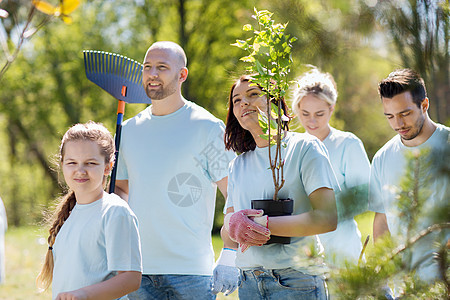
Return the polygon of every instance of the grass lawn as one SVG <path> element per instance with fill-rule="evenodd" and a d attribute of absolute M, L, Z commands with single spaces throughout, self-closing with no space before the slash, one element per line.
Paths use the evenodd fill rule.
<path fill-rule="evenodd" d="M 40 270 L 41 265 L 48 246 L 46 242 L 44 229 L 37 227 L 21 227 L 19 228 L 9 228 L 6 234 L 5 246 L 6 248 L 6 279 L 3 285 L 0 285 L 0 300 L 45 299 L 51 299 L 51 292 L 38 293 L 35 284 L 35 279 Z"/>
<path fill-rule="evenodd" d="M 51 293 L 47 291 L 43 293 L 38 293 L 35 284 L 35 279 L 39 271 L 47 249 L 46 238 L 46 229 L 37 227 L 22 227 L 20 228 L 10 228 L 6 234 L 6 280 L 4 284 L 0 286 L 0 300 L 21 300 L 28 299 L 32 300 L 47 299 L 51 299 Z M 373 213 L 366 213 L 356 218 L 362 235 L 363 242 L 368 234 L 372 235 L 372 229 Z M 213 236 L 213 245 L 217 258 L 222 247 L 221 237 Z M 236 291 L 231 295 L 225 298 L 221 293 L 217 299 L 226 299 L 231 300 L 238 299 Z M 369 242 L 368 249 L 372 247 L 372 242 Z"/>

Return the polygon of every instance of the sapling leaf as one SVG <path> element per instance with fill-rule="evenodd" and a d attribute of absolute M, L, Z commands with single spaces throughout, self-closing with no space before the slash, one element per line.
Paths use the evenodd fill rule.
<path fill-rule="evenodd" d="M 276 119 L 274 120 L 278 119 L 278 107 L 275 103 L 271 102 L 271 118 Z"/>
<path fill-rule="evenodd" d="M 278 125 L 276 120 L 272 119 L 270 121 L 270 128 L 272 129 L 276 132 L 278 128 Z"/>
<path fill-rule="evenodd" d="M 259 53 L 259 50 L 261 46 L 261 45 L 256 39 L 253 43 L 253 48 L 255 55 L 258 51 Z"/>
<path fill-rule="evenodd" d="M 266 73 L 266 70 L 257 59 L 255 62 L 257 69 L 258 73 L 262 74 Z"/>
<path fill-rule="evenodd" d="M 276 23 L 272 18 L 272 13 L 267 10 L 258 11 L 255 7 L 254 9 L 255 14 L 252 17 L 257 20 L 259 30 L 255 30 L 250 24 L 244 25 L 244 31 L 249 31 L 253 30 L 253 37 L 246 40 L 246 45 L 237 43 L 233 45 L 245 50 L 249 51 L 249 55 L 240 59 L 251 64 L 246 70 L 257 74 L 252 76 L 252 84 L 256 84 L 262 88 L 263 92 L 268 97 L 273 97 L 275 103 L 271 102 L 269 112 L 259 110 L 258 122 L 264 134 L 260 135 L 264 140 L 268 140 L 270 145 L 276 145 L 274 161 L 269 150 L 269 159 L 270 165 L 273 175 L 275 190 L 273 198 L 278 200 L 278 192 L 282 187 L 284 183 L 283 172 L 284 161 L 280 152 L 280 147 L 286 148 L 287 145 L 280 140 L 283 133 L 283 128 L 277 124 L 281 121 L 288 122 L 289 118 L 284 113 L 276 104 L 284 98 L 289 87 L 287 76 L 290 71 L 290 65 L 292 61 L 291 52 L 291 43 L 297 39 L 285 33 L 285 30 L 288 23 L 282 24 Z M 275 172 L 282 175 L 277 177 Z"/>
<path fill-rule="evenodd" d="M 259 115 L 258 114 L 258 119 L 267 124 L 268 123 L 268 119 L 266 113 L 258 107 Z"/>
<path fill-rule="evenodd" d="M 266 15 L 262 15 L 264 16 L 260 16 L 259 21 L 263 24 L 268 24 L 266 23 L 270 22 L 270 16 Z"/>
<path fill-rule="evenodd" d="M 237 42 L 230 45 L 238 47 L 241 48 L 245 48 L 243 47 L 248 46 L 246 41 L 242 40 L 237 40 L 235 41 Z"/>
<path fill-rule="evenodd" d="M 260 135 L 259 135 L 262 139 L 266 140 L 270 139 L 268 137 L 268 134 L 262 134 Z"/>
<path fill-rule="evenodd" d="M 253 29 L 252 25 L 251 24 L 247 24 L 243 26 L 243 30 L 246 31 L 252 31 Z"/>
<path fill-rule="evenodd" d="M 253 56 L 249 55 L 250 56 L 246 56 L 239 59 L 242 60 L 242 61 L 251 63 L 255 61 L 255 58 Z"/>
<path fill-rule="evenodd" d="M 268 134 L 268 127 L 267 122 L 266 124 L 263 120 L 259 119 L 258 118 L 259 124 L 261 128 L 264 133 L 264 134 Z"/>

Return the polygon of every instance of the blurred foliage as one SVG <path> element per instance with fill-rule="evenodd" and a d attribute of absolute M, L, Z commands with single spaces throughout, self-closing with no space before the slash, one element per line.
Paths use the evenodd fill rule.
<path fill-rule="evenodd" d="M 432 151 L 425 149 L 410 152 L 406 154 L 407 164 L 405 172 L 406 176 L 401 179 L 397 192 L 396 207 L 389 208 L 390 212 L 398 210 L 398 227 L 379 240 L 371 250 L 366 253 L 366 261 L 362 261 L 357 265 L 348 263 L 345 268 L 331 268 L 331 287 L 332 295 L 336 295 L 338 299 L 385 299 L 386 290 L 388 286 L 395 291 L 395 295 L 399 299 L 448 299 L 450 290 L 449 285 L 450 265 L 448 238 L 450 231 L 449 205 L 448 198 L 448 186 L 450 178 L 449 165 L 450 167 L 449 152 L 450 148 L 448 144 Z M 429 265 L 431 260 L 438 265 L 436 277 L 441 279 L 434 282 L 422 282 L 416 273 L 418 269 Z M 431 259 L 429 250 L 433 250 L 433 255 Z M 413 261 L 412 257 L 413 253 L 417 254 Z"/>
<path fill-rule="evenodd" d="M 91 49 L 119 53 L 141 62 L 150 43 L 159 40 L 171 40 L 177 42 L 185 49 L 188 59 L 189 78 L 183 85 L 183 96 L 201 105 L 223 120 L 226 115 L 227 98 L 232 82 L 245 71 L 245 65 L 238 61 L 242 54 L 240 49 L 230 46 L 237 38 L 242 38 L 241 27 L 250 22 L 254 7 L 272 11 L 276 19 L 289 21 L 288 34 L 298 37 L 293 49 L 292 79 L 308 69 L 307 64 L 312 64 L 333 75 L 337 82 L 339 97 L 332 123 L 336 128 L 353 132 L 364 142 L 369 158 L 388 140 L 395 134 L 385 120 L 376 87 L 378 82 L 396 67 L 403 65 L 401 57 L 380 22 L 378 7 L 368 0 L 322 0 L 318 1 L 296 0 L 223 1 L 215 0 L 93 0 L 84 2 L 71 14 L 72 24 L 68 25 L 58 18 L 46 23 L 48 16 L 35 11 L 31 26 L 37 30 L 32 38 L 25 40 L 16 59 L 0 79 L 0 151 L 5 156 L 0 162 L 0 194 L 6 205 L 10 225 L 34 224 L 40 221 L 42 208 L 48 207 L 61 192 L 52 160 L 58 149 L 62 134 L 73 123 L 91 120 L 103 122 L 111 131 L 115 131 L 116 100 L 86 79 L 81 50 Z M 8 17 L 0 19 L 0 40 L 12 49 L 17 46 L 19 34 L 25 25 L 32 1 L 20 0 L 2 0 L 0 8 L 10 13 Z M 125 118 L 130 118 L 146 106 L 135 104 L 126 106 Z M 217 214 L 219 219 L 224 200 L 218 196 Z M 46 0 L 56 8 L 59 0 Z M 298 123 L 290 127 L 302 131 Z M 0 54 L 0 64 L 6 57 Z M 216 220 L 215 231 L 220 222 Z M 430 97 L 432 107 L 434 99 Z"/>
<path fill-rule="evenodd" d="M 400 57 L 403 66 L 412 68 L 421 74 L 427 85 L 427 93 L 432 102 L 430 109 L 438 122 L 443 123 L 450 121 L 450 107 L 447 102 L 450 98 L 450 51 L 449 45 L 450 37 L 450 8 L 448 0 L 434 1 L 427 0 L 423 1 L 411 0 L 391 0 L 381 2 L 375 6 L 374 14 L 379 21 L 380 25 L 387 30 Z"/>

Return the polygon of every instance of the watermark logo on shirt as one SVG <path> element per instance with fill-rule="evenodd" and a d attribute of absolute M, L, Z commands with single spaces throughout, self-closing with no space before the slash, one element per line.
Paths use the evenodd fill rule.
<path fill-rule="evenodd" d="M 220 171 L 227 170 L 228 166 L 229 160 L 224 150 L 216 146 L 213 142 L 209 142 L 205 147 L 199 154 L 201 158 L 208 162 L 209 168 L 208 166 L 209 171 Z M 202 160 L 194 157 L 197 163 L 196 167 L 197 166 L 202 166 Z"/>
<path fill-rule="evenodd" d="M 168 195 L 171 201 L 176 205 L 180 207 L 187 207 L 191 206 L 197 202 L 200 198 L 202 194 L 202 188 L 200 180 L 192 174 L 188 173 L 180 173 L 174 177 L 169 181 L 168 188 Z"/>

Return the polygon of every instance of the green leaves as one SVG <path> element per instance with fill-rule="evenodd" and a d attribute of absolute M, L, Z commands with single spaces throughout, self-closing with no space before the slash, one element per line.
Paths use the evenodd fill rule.
<path fill-rule="evenodd" d="M 275 23 L 272 19 L 272 13 L 267 10 L 258 11 L 255 7 L 255 15 L 251 16 L 258 22 L 258 28 L 253 28 L 249 23 L 243 26 L 244 32 L 253 31 L 253 36 L 245 40 L 238 40 L 232 45 L 248 52 L 248 55 L 239 59 L 242 61 L 249 64 L 247 71 L 257 75 L 252 75 L 252 83 L 258 85 L 267 96 L 268 112 L 259 111 L 259 125 L 263 132 L 260 137 L 269 142 L 270 145 L 276 145 L 275 156 L 273 161 L 271 157 L 271 152 L 269 146 L 269 155 L 270 167 L 272 171 L 274 180 L 275 192 L 273 198 L 277 200 L 277 194 L 284 184 L 283 171 L 284 161 L 281 154 L 281 148 L 285 146 L 281 140 L 283 133 L 283 122 L 289 120 L 284 114 L 283 110 L 279 107 L 289 87 L 288 75 L 292 61 L 291 56 L 292 43 L 297 39 L 290 37 L 285 31 L 287 24 Z"/>
<path fill-rule="evenodd" d="M 272 95 L 276 100 L 284 97 L 288 86 L 287 76 L 290 71 L 290 66 L 292 62 L 291 55 L 292 43 L 297 39 L 285 33 L 285 29 L 288 24 L 275 23 L 272 19 L 273 14 L 267 10 L 258 11 L 255 7 L 255 15 L 251 16 L 258 22 L 258 29 L 249 24 L 243 26 L 244 32 L 253 31 L 254 35 L 246 40 L 237 40 L 233 45 L 248 52 L 250 54 L 241 58 L 241 60 L 250 64 L 248 71 L 252 73 L 257 73 L 261 76 L 253 81 L 263 87 L 265 93 Z M 276 84 L 270 83 L 274 79 Z"/>
<path fill-rule="evenodd" d="M 253 29 L 253 27 L 249 24 L 247 24 L 243 26 L 243 30 L 246 31 L 252 31 Z"/>

